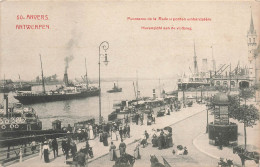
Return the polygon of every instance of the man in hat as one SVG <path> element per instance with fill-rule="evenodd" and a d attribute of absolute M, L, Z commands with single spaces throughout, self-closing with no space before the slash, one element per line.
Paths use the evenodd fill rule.
<path fill-rule="evenodd" d="M 55 137 L 52 141 L 52 146 L 54 157 L 55 159 L 55 152 L 58 158 L 58 144 L 56 139 Z"/>
<path fill-rule="evenodd" d="M 86 163 L 86 155 L 82 149 L 81 149 L 79 153 L 77 155 L 77 162 L 80 167 L 85 167 Z"/>
<path fill-rule="evenodd" d="M 72 140 L 71 143 L 71 152 L 73 159 L 75 158 L 77 150 L 77 146 L 75 142 L 75 141 Z"/>
<path fill-rule="evenodd" d="M 131 126 L 127 125 L 127 135 L 129 139 L 130 137 L 130 127 Z"/>
<path fill-rule="evenodd" d="M 123 130 L 121 126 L 119 131 L 120 137 L 121 141 L 123 138 Z"/>

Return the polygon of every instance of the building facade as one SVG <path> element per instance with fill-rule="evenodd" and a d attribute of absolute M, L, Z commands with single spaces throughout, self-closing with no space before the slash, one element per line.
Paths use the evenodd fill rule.
<path fill-rule="evenodd" d="M 249 29 L 247 33 L 247 37 L 248 53 L 248 72 L 250 83 L 250 85 L 255 85 L 257 80 L 258 80 L 256 75 L 257 75 L 256 69 L 257 69 L 256 52 L 258 46 L 257 41 L 257 35 L 256 31 L 254 27 L 253 17 L 251 12 L 251 18 L 250 25 Z"/>

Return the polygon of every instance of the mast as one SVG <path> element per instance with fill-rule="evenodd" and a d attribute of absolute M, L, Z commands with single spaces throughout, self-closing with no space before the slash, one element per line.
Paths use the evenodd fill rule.
<path fill-rule="evenodd" d="M 45 92 L 45 87 L 44 78 L 42 64 L 41 55 L 40 55 L 41 68 L 42 78 L 42 82 L 43 92 L 45 95 L 46 90 Z"/>
<path fill-rule="evenodd" d="M 213 45 L 211 46 L 212 52 L 212 70 L 215 75 L 216 75 L 216 64 L 213 54 Z"/>
<path fill-rule="evenodd" d="M 231 91 L 231 62 L 230 65 L 230 70 L 229 74 L 230 84 L 230 93 Z"/>
<path fill-rule="evenodd" d="M 136 100 L 137 99 L 135 87 L 134 81 L 133 83 L 134 90 L 135 96 Z"/>
<path fill-rule="evenodd" d="M 6 95 L 5 90 L 5 82 L 6 84 L 5 77 L 5 73 L 4 75 L 4 80 L 3 89 L 4 95 L 3 93 L 4 97 L 4 101 L 5 99 L 4 106 L 4 110 L 6 113 L 6 114 L 7 119 L 9 115 L 8 114 L 8 92 Z"/>
<path fill-rule="evenodd" d="M 20 78 L 20 74 L 18 74 L 20 85 L 21 89 L 22 88 L 21 79 Z"/>
<path fill-rule="evenodd" d="M 86 78 L 87 89 L 88 89 L 88 85 L 89 85 L 88 81 L 87 72 L 86 59 L 85 57 L 85 65 L 86 75 L 85 74 Z"/>
<path fill-rule="evenodd" d="M 4 75 L 3 88 L 4 96 L 5 94 L 5 73 Z"/>
<path fill-rule="evenodd" d="M 159 79 L 159 96 L 161 99 L 161 88 L 160 81 L 160 77 Z"/>
<path fill-rule="evenodd" d="M 138 83 L 138 71 L 136 71 L 136 77 L 137 75 L 136 84 L 137 94 L 136 92 L 137 96 L 136 97 L 138 100 L 139 96 Z"/>
<path fill-rule="evenodd" d="M 198 73 L 197 59 L 195 47 L 195 40 L 194 43 L 194 73 L 197 77 Z"/>

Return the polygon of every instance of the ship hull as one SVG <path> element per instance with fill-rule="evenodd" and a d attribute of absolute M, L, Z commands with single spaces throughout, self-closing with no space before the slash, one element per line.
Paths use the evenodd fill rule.
<path fill-rule="evenodd" d="M 8 93 L 12 91 L 31 91 L 31 87 L 33 86 L 22 86 L 24 87 L 13 88 L 15 87 L 7 88 L 8 87 L 4 88 L 0 88 L 0 93 Z"/>
<path fill-rule="evenodd" d="M 106 92 L 111 93 L 122 92 L 122 88 L 120 88 L 116 89 L 109 90 Z"/>
<path fill-rule="evenodd" d="M 94 96 L 98 96 L 99 94 L 99 90 L 94 90 L 92 91 L 86 91 L 78 93 L 64 94 L 54 94 L 50 95 L 46 94 L 34 95 L 24 95 L 14 96 L 15 99 L 19 100 L 20 103 L 25 104 L 46 103 L 45 102 L 61 101 L 82 98 Z"/>
<path fill-rule="evenodd" d="M 202 86 L 208 87 L 209 85 L 210 87 L 210 83 L 199 82 L 195 83 L 189 82 L 191 83 L 188 82 L 186 83 L 178 83 L 178 90 L 186 90 L 192 88 L 198 88 Z"/>

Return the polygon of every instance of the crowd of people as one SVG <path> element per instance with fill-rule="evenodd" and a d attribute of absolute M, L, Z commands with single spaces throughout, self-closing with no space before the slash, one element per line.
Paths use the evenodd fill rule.
<path fill-rule="evenodd" d="M 159 150 L 171 147 L 173 146 L 172 131 L 173 130 L 169 127 L 167 130 L 161 129 L 157 129 L 157 132 L 156 130 L 152 137 L 152 141 L 153 147 L 158 147 Z"/>
<path fill-rule="evenodd" d="M 104 146 L 108 147 L 111 161 L 116 161 L 117 159 L 126 155 L 126 145 L 124 140 L 131 137 L 130 118 L 137 125 L 143 125 L 144 123 L 145 114 L 136 112 L 131 118 L 127 117 L 123 120 L 119 121 L 104 123 L 100 125 L 94 124 L 89 124 L 80 128 L 71 127 L 66 129 L 67 133 L 68 134 L 66 138 L 62 139 L 61 144 L 62 151 L 65 156 L 67 161 L 71 157 L 73 160 L 78 162 L 79 166 L 83 166 L 86 162 L 85 163 L 86 158 L 93 158 L 94 156 L 92 148 L 90 145 L 89 141 L 98 138 L 99 142 L 103 143 L 103 147 Z M 172 129 L 157 129 L 152 136 L 151 141 L 153 147 L 158 147 L 158 149 L 163 149 L 168 148 L 173 146 Z M 56 138 L 44 141 L 42 152 L 44 156 L 44 160 L 46 163 L 50 162 L 49 155 L 52 149 L 54 158 L 59 157 L 58 151 L 59 145 Z M 140 149 L 141 145 L 144 149 L 148 144 L 149 135 L 147 131 L 145 131 L 141 140 L 136 143 L 133 154 L 135 159 L 141 159 Z M 155 122 L 155 113 L 151 112 L 147 114 L 147 125 L 150 125 Z M 177 110 L 178 104 L 173 103 L 168 105 L 167 105 L 166 109 L 168 116 L 174 109 Z M 78 151 L 76 142 L 86 142 L 86 146 Z M 32 142 L 32 151 L 35 151 L 35 143 Z M 115 141 L 121 141 L 118 147 L 115 145 Z M 116 153 L 116 152 L 117 147 L 119 149 L 119 157 Z"/>

